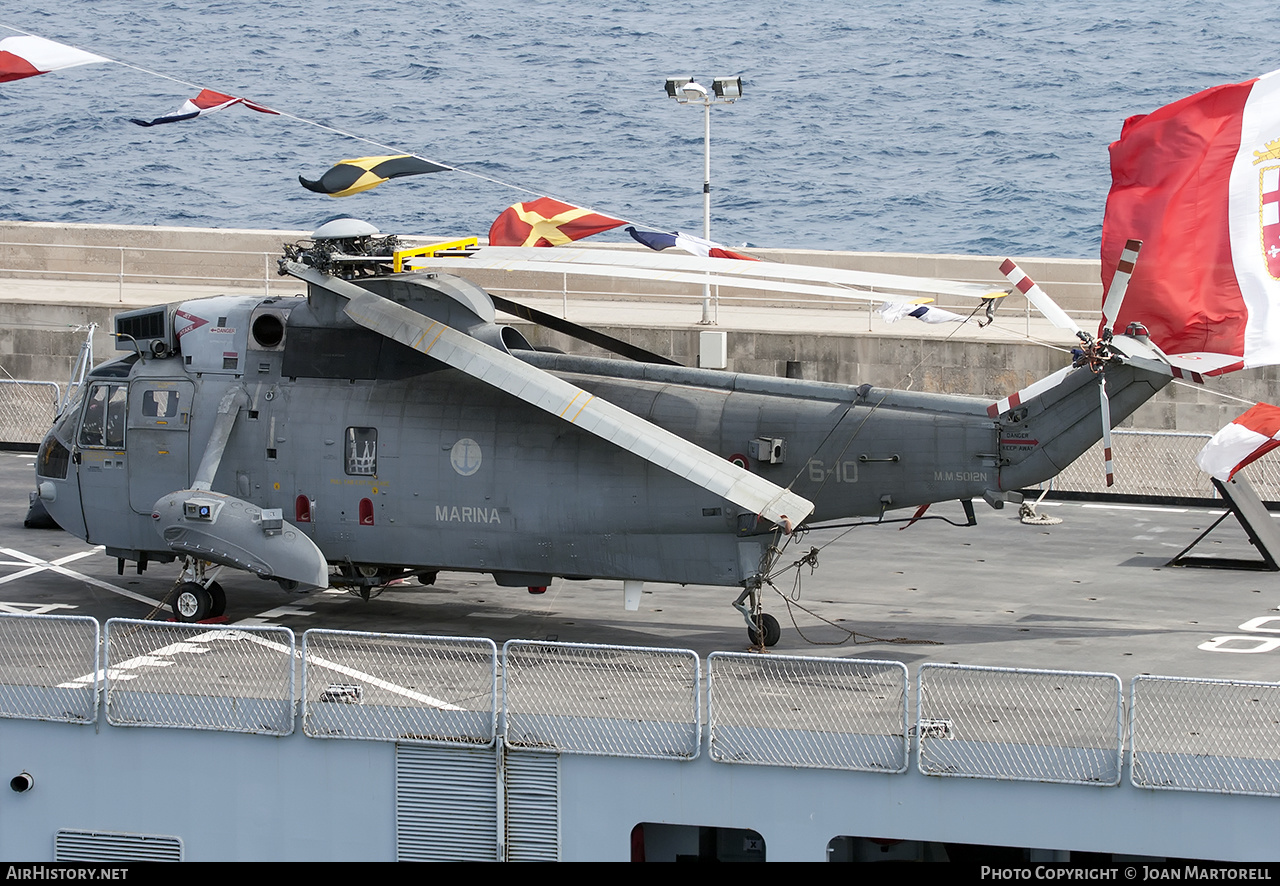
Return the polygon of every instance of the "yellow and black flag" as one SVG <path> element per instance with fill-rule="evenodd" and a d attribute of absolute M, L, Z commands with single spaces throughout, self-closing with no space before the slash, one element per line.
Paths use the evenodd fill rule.
<path fill-rule="evenodd" d="M 392 178 L 450 170 L 452 168 L 441 165 L 407 154 L 370 157 L 343 160 L 315 181 L 299 176 L 300 183 L 309 190 L 335 197 L 343 197 L 371 189 Z"/>

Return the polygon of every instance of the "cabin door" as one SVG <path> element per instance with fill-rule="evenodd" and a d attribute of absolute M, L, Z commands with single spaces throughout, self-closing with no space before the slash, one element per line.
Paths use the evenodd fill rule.
<path fill-rule="evenodd" d="M 189 460 L 189 435 L 194 385 L 186 379 L 135 379 L 130 388 L 128 433 L 129 449 L 129 499 L 132 510 L 140 514 L 151 514 L 156 501 L 164 495 L 190 487 Z"/>
<path fill-rule="evenodd" d="M 72 460 L 76 464 L 82 512 L 85 523 L 87 539 L 91 544 L 108 543 L 118 538 L 114 533 L 120 526 L 119 508 L 128 483 L 126 449 L 127 389 L 124 381 L 95 381 L 90 386 L 85 397 Z"/>

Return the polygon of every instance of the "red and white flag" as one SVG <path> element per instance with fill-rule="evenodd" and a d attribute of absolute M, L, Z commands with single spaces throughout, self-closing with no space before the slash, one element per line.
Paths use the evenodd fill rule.
<path fill-rule="evenodd" d="M 1280 445 L 1280 408 L 1266 403 L 1259 403 L 1219 431 L 1196 456 L 1196 463 L 1204 471 L 1220 481 L 1227 482 L 1239 470 Z"/>
<path fill-rule="evenodd" d="M 25 35 L 6 38 L 0 41 L 0 82 L 18 80 L 66 68 L 87 64 L 112 61 L 104 57 L 36 36 Z"/>
<path fill-rule="evenodd" d="M 1130 321 L 1142 322 L 1164 352 L 1200 358 L 1210 374 L 1280 363 L 1280 71 L 1244 83 L 1217 86 L 1125 122 L 1120 139 L 1110 146 L 1113 184 L 1107 202 L 1101 246 L 1104 291 L 1109 287 L 1126 240 L 1136 237 L 1145 243 L 1114 329 L 1123 330 Z"/>
<path fill-rule="evenodd" d="M 202 89 L 194 99 L 188 99 L 176 113 L 146 121 L 132 117 L 130 121 L 142 126 L 152 126 L 192 119 L 201 115 L 211 113 L 240 103 L 255 111 L 268 114 L 276 114 L 280 113 L 265 106 L 247 100 L 206 89 Z"/>

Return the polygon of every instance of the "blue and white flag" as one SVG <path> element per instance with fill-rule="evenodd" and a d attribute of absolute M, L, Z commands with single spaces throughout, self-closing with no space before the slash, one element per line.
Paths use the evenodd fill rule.
<path fill-rule="evenodd" d="M 640 231 L 633 227 L 627 227 L 627 231 L 634 239 L 653 250 L 660 251 L 674 246 L 692 254 L 704 257 L 713 257 L 755 261 L 759 260 L 750 256 L 732 251 L 720 244 L 701 238 L 677 232 L 672 233 L 662 232 Z"/>

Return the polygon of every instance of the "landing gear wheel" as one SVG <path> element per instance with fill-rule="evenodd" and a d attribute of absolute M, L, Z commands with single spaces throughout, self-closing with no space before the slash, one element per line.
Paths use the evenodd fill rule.
<path fill-rule="evenodd" d="M 201 585 L 195 582 L 185 582 L 177 588 L 173 598 L 172 609 L 177 621 L 190 623 L 202 621 L 212 616 L 213 600 L 209 592 Z"/>
<path fill-rule="evenodd" d="M 211 599 L 211 604 L 210 617 L 217 617 L 225 614 L 226 606 L 226 596 L 224 590 L 218 582 L 212 581 L 206 589 Z"/>
<path fill-rule="evenodd" d="M 774 647 L 779 640 L 781 633 L 781 626 L 776 618 L 766 613 L 761 613 L 759 617 L 759 623 L 763 631 L 763 644 L 760 638 L 760 631 L 753 627 L 748 629 L 748 636 L 752 646 Z"/>

